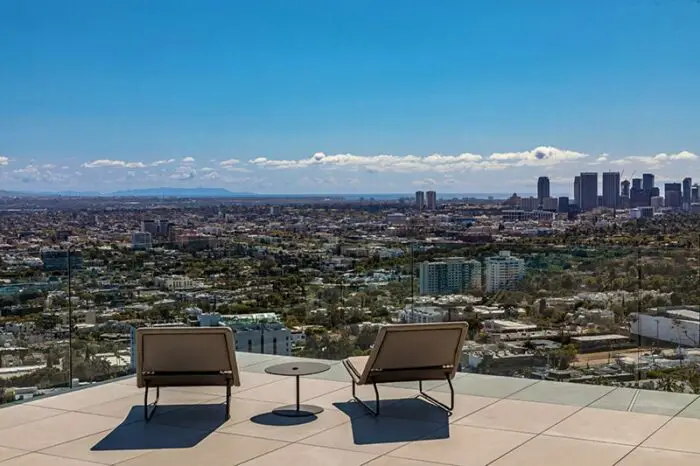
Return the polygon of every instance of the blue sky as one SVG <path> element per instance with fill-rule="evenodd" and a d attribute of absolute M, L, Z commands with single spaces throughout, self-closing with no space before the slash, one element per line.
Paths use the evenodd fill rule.
<path fill-rule="evenodd" d="M 693 0 L 472 0 L 432 2 L 409 0 L 355 1 L 288 0 L 232 1 L 136 0 L 104 1 L 2 0 L 0 10 L 0 189 L 106 191 L 137 187 L 223 187 L 236 191 L 307 193 L 357 193 L 406 192 L 428 187 L 445 192 L 533 192 L 538 175 L 550 175 L 555 193 L 570 193 L 572 176 L 581 171 L 655 172 L 659 181 L 700 174 L 700 2 Z"/>

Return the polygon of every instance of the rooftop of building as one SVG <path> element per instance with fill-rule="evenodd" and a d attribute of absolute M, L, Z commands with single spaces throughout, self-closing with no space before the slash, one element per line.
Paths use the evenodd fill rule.
<path fill-rule="evenodd" d="M 238 352 L 242 385 L 234 389 L 230 420 L 224 421 L 224 391 L 221 387 L 163 388 L 159 408 L 150 424 L 143 421 L 143 390 L 137 388 L 133 376 L 23 403 L 0 408 L 0 466 L 94 466 L 99 464 L 188 466 L 192 464 L 237 465 L 371 466 L 504 465 L 610 465 L 631 466 L 654 465 L 697 466 L 700 462 L 700 398 L 694 395 L 459 373 L 454 381 L 456 396 L 454 413 L 448 417 L 442 410 L 417 398 L 415 384 L 394 384 L 380 387 L 382 414 L 372 418 L 351 399 L 350 383 L 343 367 L 338 361 L 322 361 L 332 366 L 328 372 L 301 379 L 301 400 L 326 408 L 319 416 L 299 421 L 270 414 L 271 409 L 294 400 L 294 380 L 265 374 L 264 369 L 272 364 L 300 359 Z M 425 384 L 431 394 L 443 400 L 449 396 L 446 383 Z M 372 399 L 372 388 L 360 387 L 359 396 Z"/>

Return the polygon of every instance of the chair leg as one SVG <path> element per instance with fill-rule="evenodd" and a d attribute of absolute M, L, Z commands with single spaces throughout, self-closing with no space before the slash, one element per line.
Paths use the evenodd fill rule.
<path fill-rule="evenodd" d="M 352 382 L 352 395 L 354 400 L 361 404 L 369 413 L 375 417 L 379 415 L 380 409 L 380 404 L 378 388 L 375 382 L 373 385 L 375 393 L 376 408 L 372 409 L 371 407 L 356 396 L 356 384 L 354 380 Z"/>
<path fill-rule="evenodd" d="M 450 390 L 450 404 L 449 406 L 441 402 L 429 395 L 423 391 L 422 382 L 423 381 L 419 381 L 419 386 L 420 396 L 424 398 L 430 402 L 445 410 L 450 416 L 454 407 L 454 389 L 452 385 L 450 376 L 446 377 Z"/>
<path fill-rule="evenodd" d="M 152 406 L 152 409 L 149 410 L 148 399 L 149 386 L 147 384 L 145 388 L 144 405 L 144 417 L 147 423 L 151 420 L 156 410 L 159 399 L 160 387 L 156 387 L 156 398 Z"/>
<path fill-rule="evenodd" d="M 227 379 L 226 392 L 226 407 L 225 420 L 228 420 L 230 417 L 231 392 L 231 381 Z"/>

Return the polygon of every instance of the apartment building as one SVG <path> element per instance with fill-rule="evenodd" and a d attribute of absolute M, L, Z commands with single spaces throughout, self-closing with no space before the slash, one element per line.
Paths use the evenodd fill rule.
<path fill-rule="evenodd" d="M 523 259 L 518 258 L 511 256 L 510 251 L 500 251 L 498 255 L 486 258 L 484 261 L 484 271 L 485 291 L 488 293 L 503 290 L 513 289 L 520 280 L 524 277 L 525 269 L 525 264 Z"/>
<path fill-rule="evenodd" d="M 419 268 L 420 282 L 420 294 L 424 295 L 458 293 L 481 288 L 481 279 L 482 267 L 480 262 L 475 260 L 468 260 L 463 258 L 455 257 L 441 261 L 421 263 Z"/>

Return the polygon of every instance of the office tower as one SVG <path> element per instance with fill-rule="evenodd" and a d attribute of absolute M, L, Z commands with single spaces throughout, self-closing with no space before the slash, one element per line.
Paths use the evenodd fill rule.
<path fill-rule="evenodd" d="M 664 195 L 666 207 L 676 208 L 680 208 L 682 204 L 682 188 L 681 183 L 666 183 Z"/>
<path fill-rule="evenodd" d="M 427 262 L 422 262 L 419 266 L 419 287 L 421 295 L 439 294 L 460 293 L 481 288 L 481 277 L 482 271 L 481 262 L 474 260 L 467 260 L 463 258 L 455 257 L 448 258 L 443 261 Z"/>
<path fill-rule="evenodd" d="M 655 197 L 660 196 L 660 188 L 658 187 L 652 187 L 650 193 L 650 197 Z"/>
<path fill-rule="evenodd" d="M 558 198 L 558 209 L 557 209 L 559 213 L 568 213 L 569 211 L 569 198 L 565 196 L 563 196 Z"/>
<path fill-rule="evenodd" d="M 170 221 L 161 219 L 158 223 L 158 235 L 164 238 L 167 238 L 169 234 L 170 225 L 171 225 Z"/>
<path fill-rule="evenodd" d="M 696 203 L 700 202 L 700 191 L 698 186 L 697 184 L 692 186 L 691 191 L 691 203 Z"/>
<path fill-rule="evenodd" d="M 430 210 L 437 210 L 437 196 L 435 191 L 427 191 L 426 193 L 426 197 L 427 209 Z"/>
<path fill-rule="evenodd" d="M 630 196 L 630 182 L 629 180 L 625 180 L 621 182 L 621 196 L 627 198 L 631 197 Z"/>
<path fill-rule="evenodd" d="M 649 191 L 654 187 L 654 175 L 649 173 L 647 173 L 642 175 L 642 189 Z"/>
<path fill-rule="evenodd" d="M 620 172 L 603 172 L 602 206 L 609 208 L 617 209 L 619 205 L 620 189 Z"/>
<path fill-rule="evenodd" d="M 595 172 L 582 172 L 580 175 L 580 211 L 587 211 L 595 209 L 598 205 L 598 174 Z"/>
<path fill-rule="evenodd" d="M 150 233 L 153 237 L 158 235 L 158 223 L 154 220 L 143 220 L 141 223 L 141 232 L 146 232 Z"/>
<path fill-rule="evenodd" d="M 576 204 L 579 208 L 580 210 L 581 202 L 580 194 L 581 182 L 581 177 L 579 176 L 575 176 L 574 179 L 574 204 Z"/>
<path fill-rule="evenodd" d="M 415 200 L 416 208 L 420 210 L 424 209 L 425 203 L 425 193 L 422 191 L 416 191 L 415 196 Z"/>
<path fill-rule="evenodd" d="M 689 210 L 689 207 L 691 202 L 691 198 L 692 180 L 690 177 L 685 177 L 682 182 L 682 204 L 685 208 Z"/>
<path fill-rule="evenodd" d="M 641 187 L 643 186 L 642 179 L 638 178 L 633 178 L 632 181 L 632 189 L 639 190 L 640 192 L 643 188 Z"/>
<path fill-rule="evenodd" d="M 501 290 L 514 289 L 517 283 L 524 277 L 525 271 L 525 261 L 510 255 L 510 251 L 500 251 L 498 255 L 486 258 L 484 261 L 485 269 L 484 280 L 485 278 L 485 292 L 490 293 Z"/>
<path fill-rule="evenodd" d="M 544 199 L 550 197 L 550 179 L 546 176 L 542 176 L 538 178 L 537 185 L 537 197 L 541 205 Z"/>

